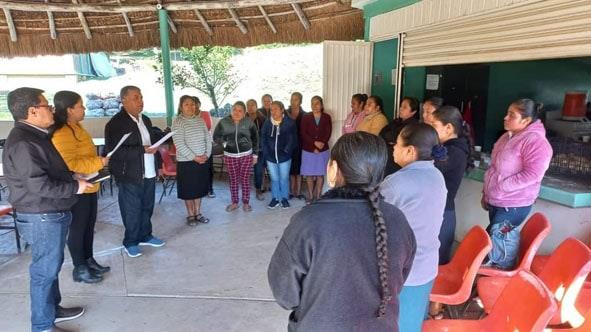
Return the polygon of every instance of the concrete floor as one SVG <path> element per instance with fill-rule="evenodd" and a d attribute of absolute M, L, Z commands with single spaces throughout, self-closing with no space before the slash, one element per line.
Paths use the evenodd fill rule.
<path fill-rule="evenodd" d="M 60 283 L 64 306 L 83 305 L 87 311 L 81 318 L 59 324 L 63 327 L 81 331 L 286 331 L 288 313 L 274 302 L 267 281 L 267 266 L 277 242 L 292 215 L 304 205 L 303 201 L 294 200 L 290 210 L 267 210 L 268 200 L 261 202 L 255 200 L 253 194 L 251 202 L 254 210 L 249 214 L 239 210 L 229 213 L 224 210 L 229 201 L 229 191 L 226 182 L 216 182 L 216 199 L 204 198 L 202 212 L 212 220 L 209 224 L 190 227 L 185 225 L 185 209 L 175 192 L 156 205 L 153 218 L 154 234 L 167 241 L 166 246 L 159 248 L 143 247 L 144 256 L 129 259 L 121 248 L 123 232 L 116 196 L 105 195 L 100 198 L 95 240 L 95 256 L 100 263 L 112 266 L 102 283 L 93 285 L 74 283 L 71 276 L 72 266 L 68 251 L 60 276 Z M 0 235 L 0 331 L 29 331 L 30 314 L 28 293 L 30 250 L 16 256 L 13 233 Z M 157 183 L 157 200 L 162 186 Z"/>

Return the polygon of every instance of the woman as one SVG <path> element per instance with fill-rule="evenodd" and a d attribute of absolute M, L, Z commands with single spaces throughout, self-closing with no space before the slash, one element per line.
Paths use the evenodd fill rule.
<path fill-rule="evenodd" d="M 208 161 L 211 155 L 212 141 L 205 123 L 201 117 L 196 114 L 197 106 L 191 96 L 185 95 L 180 98 L 177 116 L 174 120 L 172 127 L 173 133 L 173 140 L 176 147 L 177 169 L 177 198 L 184 200 L 188 215 L 185 220 L 189 226 L 196 226 L 199 222 L 208 224 L 209 220 L 200 213 L 201 199 L 209 193 L 209 181 L 204 179 L 209 179 L 209 165 Z"/>
<path fill-rule="evenodd" d="M 214 131 L 213 139 L 217 142 L 224 145 L 224 162 L 227 167 L 230 180 L 231 197 L 232 203 L 225 208 L 227 212 L 235 211 L 238 207 L 239 197 L 239 184 L 241 184 L 243 209 L 246 213 L 253 210 L 249 203 L 250 195 L 250 169 L 257 161 L 257 155 L 259 147 L 258 140 L 258 133 L 255 124 L 249 119 L 245 117 L 246 111 L 246 105 L 241 101 L 234 103 L 230 115 L 220 120 Z"/>
<path fill-rule="evenodd" d="M 328 144 L 332 131 L 332 121 L 330 116 L 324 112 L 323 101 L 318 95 L 311 98 L 311 106 L 312 112 L 305 115 L 302 119 L 300 130 L 300 138 L 302 142 L 302 156 L 301 175 L 306 177 L 308 196 L 305 201 L 308 204 L 320 198 L 322 190 L 325 172 L 330 153 Z"/>
<path fill-rule="evenodd" d="M 271 259 L 268 270 L 268 277 L 272 292 L 279 305 L 291 311 L 288 330 L 293 331 L 398 331 L 398 294 L 409 272 L 416 248 L 414 236 L 405 217 L 399 209 L 385 202 L 380 198 L 378 186 L 381 181 L 386 158 L 386 147 L 382 140 L 376 136 L 361 132 L 344 135 L 339 139 L 332 150 L 327 172 L 328 183 L 331 188 L 317 203 L 304 208 L 292 217 Z"/>
<path fill-rule="evenodd" d="M 381 185 L 381 192 L 385 201 L 399 208 L 406 216 L 416 238 L 417 248 L 411 270 L 400 295 L 400 308 L 399 323 L 401 331 L 410 332 L 420 332 L 429 301 L 429 295 L 438 270 L 438 254 L 439 242 L 438 237 L 443 218 L 447 192 L 444 179 L 440 171 L 435 168 L 433 158 L 440 159 L 445 157 L 445 149 L 439 145 L 436 131 L 431 126 L 424 124 L 410 124 L 402 129 L 398 136 L 394 150 L 394 161 L 402 167 L 399 171 L 387 177 Z"/>
<path fill-rule="evenodd" d="M 91 136 L 80 123 L 84 119 L 85 111 L 81 96 L 74 92 L 68 91 L 60 91 L 55 94 L 54 99 L 55 110 L 52 142 L 66 163 L 69 169 L 73 172 L 86 177 L 96 173 L 108 164 L 110 158 L 98 156 Z M 95 283 L 102 281 L 104 273 L 110 271 L 110 267 L 98 264 L 93 256 L 94 231 L 97 215 L 97 194 L 100 185 L 97 183 L 78 196 L 78 201 L 72 208 L 72 222 L 70 226 L 67 242 L 74 266 L 73 275 L 74 282 Z"/>
<path fill-rule="evenodd" d="M 202 112 L 200 108 L 201 104 L 200 100 L 197 96 L 193 96 L 192 98 L 194 102 L 196 107 L 196 111 L 195 115 L 200 117 L 205 123 L 209 134 L 211 134 L 212 121 L 211 116 L 209 112 Z M 208 174 L 208 197 L 213 198 L 217 197 L 213 189 L 213 178 L 214 174 L 213 165 L 213 158 L 210 156 L 207 161 L 209 173 Z"/>
<path fill-rule="evenodd" d="M 289 197 L 289 181 L 291 161 L 291 157 L 297 145 L 297 135 L 295 123 L 290 117 L 285 115 L 285 110 L 283 104 L 277 100 L 271 103 L 271 117 L 265 121 L 261 133 L 262 148 L 271 180 L 271 185 L 272 199 L 267 207 L 272 210 L 280 205 L 284 209 L 291 207 L 288 201 Z"/>
<path fill-rule="evenodd" d="M 395 164 L 393 157 L 393 148 L 396 142 L 397 137 L 403 128 L 409 124 L 418 123 L 419 109 L 419 103 L 417 99 L 412 97 L 404 97 L 400 104 L 398 118 L 394 119 L 389 125 L 383 128 L 379 134 L 386 142 L 388 149 L 388 160 L 385 172 L 385 177 L 399 170 L 402 166 Z"/>
<path fill-rule="evenodd" d="M 300 174 L 301 172 L 301 161 L 302 151 L 301 140 L 298 139 L 298 143 L 293 152 L 291 160 L 290 175 L 290 198 L 295 197 L 299 199 L 304 199 L 305 197 L 301 193 L 302 178 Z M 305 113 L 301 106 L 303 95 L 299 92 L 291 93 L 290 104 L 286 112 L 291 119 L 295 121 L 296 129 L 296 136 L 299 138 L 299 128 L 300 128 L 302 119 Z"/>
<path fill-rule="evenodd" d="M 342 128 L 342 134 L 345 134 L 355 132 L 360 123 L 364 120 L 365 116 L 364 109 L 368 96 L 365 94 L 356 94 L 352 96 L 351 103 L 351 111 L 346 118 Z"/>
<path fill-rule="evenodd" d="M 433 113 L 442 107 L 443 103 L 443 99 L 439 97 L 433 97 L 426 99 L 423 103 L 423 113 L 422 111 L 423 122 L 430 125 L 433 119 L 432 116 Z"/>
<path fill-rule="evenodd" d="M 441 244 L 439 250 L 439 265 L 447 264 L 450 260 L 451 251 L 454 240 L 456 222 L 455 205 L 454 200 L 465 172 L 467 168 L 470 155 L 470 146 L 468 138 L 470 134 L 468 126 L 463 120 L 462 115 L 456 107 L 450 106 L 445 106 L 432 113 L 431 126 L 436 130 L 440 143 L 447 148 L 447 159 L 435 162 L 435 166 L 440 170 L 444 178 L 447 190 L 447 197 L 442 226 L 439 235 L 439 240 Z"/>
<path fill-rule="evenodd" d="M 548 168 L 552 155 L 552 149 L 546 137 L 546 133 L 543 125 L 539 118 L 542 105 L 536 103 L 530 99 L 519 99 L 511 104 L 504 119 L 504 129 L 508 131 L 503 134 L 495 144 L 492 153 L 490 168 L 485 172 L 483 195 L 481 201 L 482 207 L 489 212 L 489 229 L 493 224 L 507 221 L 517 228 L 523 222 L 531 210 L 533 204 L 539 193 L 543 176 Z"/>
<path fill-rule="evenodd" d="M 259 152 L 257 158 L 257 162 L 254 167 L 254 180 L 257 200 L 263 201 L 265 198 L 263 188 L 265 169 L 265 165 L 266 159 L 263 154 L 263 150 L 259 145 Z M 247 108 L 248 118 L 253 121 L 259 133 L 259 135 L 266 120 L 265 116 L 257 109 L 257 102 L 253 99 L 251 99 L 246 102 Z"/>
<path fill-rule="evenodd" d="M 384 114 L 383 105 L 382 99 L 378 96 L 370 96 L 367 100 L 364 108 L 364 112 L 365 116 L 356 129 L 358 131 L 362 131 L 367 132 L 373 134 L 377 136 L 383 128 L 387 126 L 388 122 L 387 118 Z"/>

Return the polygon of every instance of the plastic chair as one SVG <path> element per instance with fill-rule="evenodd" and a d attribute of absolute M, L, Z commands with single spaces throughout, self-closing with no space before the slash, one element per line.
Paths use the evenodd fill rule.
<path fill-rule="evenodd" d="M 568 322 L 576 322 L 580 323 L 581 317 L 575 307 L 575 302 L 585 279 L 591 270 L 591 250 L 584 244 L 578 240 L 573 238 L 567 238 L 553 252 L 544 268 L 538 275 L 539 278 L 550 291 L 558 305 L 558 309 L 552 318 L 549 324 L 552 325 L 562 324 Z M 477 281 L 477 290 L 485 312 L 490 313 L 496 301 L 509 279 L 504 277 L 483 277 Z"/>
<path fill-rule="evenodd" d="M 537 277 L 528 272 L 518 271 L 510 280 L 492 309 L 490 315 L 480 320 L 426 320 L 423 325 L 423 331 L 460 332 L 470 331 L 493 332 L 512 332 L 516 331 L 541 332 L 550 320 L 557 308 L 550 292 Z"/>
<path fill-rule="evenodd" d="M 0 224 L 0 230 L 14 230 L 17 249 L 17 251 L 20 255 L 21 251 L 20 235 L 19 233 L 16 222 L 16 217 L 13 208 L 10 206 L 2 205 L 4 206 L 0 206 L 0 217 L 6 216 L 10 216 L 12 217 L 11 224 L 9 225 L 4 225 Z"/>
<path fill-rule="evenodd" d="M 175 185 L 177 172 L 176 165 L 172 159 L 172 158 L 167 147 L 161 145 L 158 149 L 159 152 L 163 161 L 162 166 L 159 171 L 160 175 L 163 180 L 163 189 L 159 201 L 160 204 L 163 198 L 166 193 L 167 189 L 169 189 L 168 193 L 170 196 Z"/>
<path fill-rule="evenodd" d="M 519 254 L 516 267 L 512 270 L 502 270 L 487 266 L 479 268 L 478 274 L 489 276 L 502 277 L 509 277 L 514 275 L 520 270 L 530 271 L 532 261 L 542 242 L 547 236 L 551 229 L 550 224 L 545 216 L 539 212 L 534 214 L 527 220 L 520 233 L 520 243 Z"/>
<path fill-rule="evenodd" d="M 490 238 L 486 231 L 480 226 L 474 226 L 466 235 L 460 244 L 452 259 L 448 264 L 439 266 L 437 277 L 435 278 L 433 287 L 430 296 L 430 300 L 434 302 L 450 305 L 456 305 L 464 303 L 470 298 L 473 283 L 478 270 L 484 259 L 492 247 Z M 449 312 L 452 317 L 458 317 L 457 312 L 452 313 L 451 307 L 447 306 Z"/>
<path fill-rule="evenodd" d="M 539 275 L 544 266 L 547 262 L 550 256 L 551 255 L 536 255 L 533 260 L 531 266 L 531 270 L 534 274 Z M 591 274 L 589 274 L 586 279 L 584 285 L 583 283 L 583 288 L 591 288 Z M 591 243 L 587 243 L 587 246 L 591 248 Z"/>
<path fill-rule="evenodd" d="M 591 331 L 591 310 L 590 308 L 585 314 L 583 323 L 575 327 L 567 328 L 556 328 L 546 329 L 543 331 L 548 332 L 580 332 L 587 332 Z"/>

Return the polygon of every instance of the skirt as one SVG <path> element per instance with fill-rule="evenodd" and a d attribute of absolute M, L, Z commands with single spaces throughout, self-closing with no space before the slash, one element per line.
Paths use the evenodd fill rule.
<path fill-rule="evenodd" d="M 201 198 L 207 195 L 209 188 L 209 163 L 199 164 L 193 161 L 177 162 L 177 198 L 184 200 L 191 200 Z"/>
<path fill-rule="evenodd" d="M 301 172 L 301 176 L 324 176 L 326 172 L 328 161 L 330 156 L 330 152 L 331 151 L 327 150 L 323 152 L 317 153 L 302 151 Z"/>
<path fill-rule="evenodd" d="M 300 175 L 301 171 L 301 164 L 302 152 L 301 148 L 297 147 L 299 148 L 294 149 L 291 160 L 290 173 L 290 175 Z"/>

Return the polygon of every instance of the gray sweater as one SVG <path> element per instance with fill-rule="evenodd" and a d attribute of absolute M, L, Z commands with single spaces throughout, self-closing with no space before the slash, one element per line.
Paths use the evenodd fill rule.
<path fill-rule="evenodd" d="M 387 308 L 387 315 L 379 320 L 376 315 L 380 300 L 380 292 L 376 251 L 375 230 L 369 203 L 366 199 L 322 199 L 304 208 L 293 216 L 281 239 L 271 260 L 268 271 L 269 282 L 275 298 L 280 306 L 293 311 L 289 318 L 289 331 L 398 331 L 398 295 L 410 270 L 416 248 L 415 239 L 404 215 L 395 207 L 382 201 L 380 205 L 387 226 L 389 267 L 389 284 L 393 297 Z"/>

